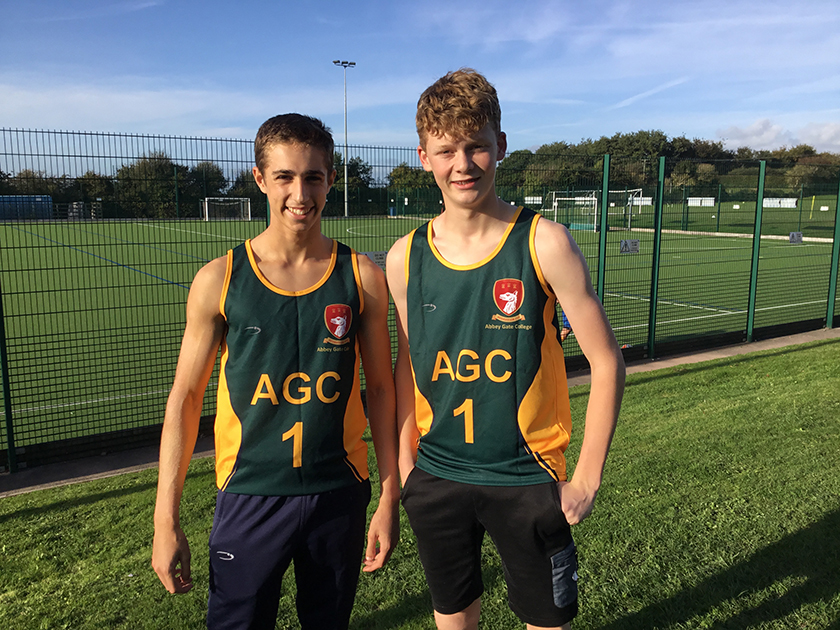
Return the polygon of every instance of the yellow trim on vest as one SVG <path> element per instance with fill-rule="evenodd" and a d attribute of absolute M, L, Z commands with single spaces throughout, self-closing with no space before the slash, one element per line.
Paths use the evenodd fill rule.
<path fill-rule="evenodd" d="M 319 288 L 327 281 L 336 266 L 338 242 L 334 240 L 332 242 L 332 249 L 328 268 L 322 277 L 311 287 L 298 291 L 288 291 L 274 285 L 268 280 L 259 268 L 255 259 L 251 244 L 251 239 L 246 239 L 245 245 L 250 265 L 255 274 L 262 284 L 275 293 L 286 296 L 302 296 L 313 292 Z"/>
<path fill-rule="evenodd" d="M 354 249 L 350 248 L 351 252 L 351 259 L 354 276 L 355 277 L 360 304 L 359 309 L 360 314 L 364 312 L 364 293 L 358 262 L 358 254 Z"/>
<path fill-rule="evenodd" d="M 539 214 L 536 214 L 532 221 L 529 234 L 529 248 L 532 261 L 537 277 L 545 293 L 556 301 L 556 296 L 546 280 L 538 259 L 535 242 L 537 224 L 541 217 Z"/>
<path fill-rule="evenodd" d="M 416 232 L 416 228 L 408 234 L 406 245 L 404 265 L 405 280 L 407 286 L 409 279 L 409 261 L 411 248 L 414 236 Z"/>
<path fill-rule="evenodd" d="M 354 377 L 352 389 L 350 393 L 343 423 L 343 443 L 346 456 L 344 461 L 351 469 L 358 480 L 363 481 L 369 477 L 368 464 L 368 447 L 362 436 L 367 426 L 367 421 L 361 399 L 360 392 L 360 361 L 359 342 L 357 336 L 356 343 L 356 359 L 354 369 Z"/>
<path fill-rule="evenodd" d="M 569 443 L 572 426 L 568 398 L 568 389 L 563 352 L 557 338 L 557 331 L 553 324 L 555 313 L 555 302 L 548 300 L 544 308 L 543 316 L 545 332 L 540 351 L 543 360 L 530 386 L 523 399 L 518 412 L 518 425 L 529 450 L 539 465 L 544 469 L 557 481 L 566 480 L 566 465 L 564 453 Z"/>
<path fill-rule="evenodd" d="M 226 270 L 220 300 L 219 309 L 226 322 L 227 318 L 225 312 L 225 304 L 227 295 L 230 285 L 232 275 L 233 257 L 233 249 L 227 251 Z"/>
<path fill-rule="evenodd" d="M 242 425 L 231 404 L 230 395 L 226 380 L 225 369 L 229 357 L 227 345 L 223 340 L 217 400 L 217 409 L 214 429 L 215 437 L 216 467 L 216 482 L 219 489 L 224 490 L 229 482 L 235 470 L 236 463 L 242 440 Z"/>
<path fill-rule="evenodd" d="M 414 386 L 415 406 L 415 422 L 421 437 L 429 432 L 433 419 L 433 413 L 430 404 L 420 391 L 417 385 L 417 380 L 412 361 L 409 356 L 410 367 Z"/>
<path fill-rule="evenodd" d="M 449 262 L 442 256 L 434 244 L 432 227 L 433 221 L 430 222 L 427 229 L 427 238 L 429 246 L 433 254 L 441 264 L 450 269 L 466 271 L 476 269 L 484 265 L 493 259 L 497 255 L 504 245 L 516 222 L 523 208 L 520 205 L 516 210 L 514 215 L 506 228 L 504 233 L 498 244 L 490 254 L 482 260 L 469 265 L 457 265 Z"/>

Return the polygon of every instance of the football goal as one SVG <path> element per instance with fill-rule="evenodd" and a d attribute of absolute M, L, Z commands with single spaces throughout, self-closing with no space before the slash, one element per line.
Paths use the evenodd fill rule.
<path fill-rule="evenodd" d="M 209 197 L 202 200 L 202 217 L 205 221 L 218 220 L 235 220 L 250 221 L 251 217 L 250 198 L 217 197 L 213 198 Z"/>
<path fill-rule="evenodd" d="M 603 195 L 602 190 L 580 190 L 578 191 L 553 191 L 546 197 L 541 213 L 555 222 L 562 223 L 572 230 L 580 230 L 599 231 L 601 219 L 601 199 Z M 611 229 L 630 229 L 632 225 L 633 212 L 641 213 L 642 189 L 625 189 L 623 190 L 609 190 L 608 195 L 608 224 Z"/>

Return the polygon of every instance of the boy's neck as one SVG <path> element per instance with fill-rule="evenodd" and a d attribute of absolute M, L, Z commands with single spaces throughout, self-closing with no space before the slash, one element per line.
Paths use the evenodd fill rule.
<path fill-rule="evenodd" d="M 320 230 L 297 234 L 279 229 L 272 229 L 271 225 L 250 242 L 259 269 L 273 285 L 286 291 L 300 291 L 314 286 L 326 272 L 332 256 L 333 240 L 322 234 Z"/>
<path fill-rule="evenodd" d="M 450 263 L 457 265 L 471 265 L 482 261 L 496 249 L 510 223 L 514 218 L 517 208 L 496 197 L 496 202 L 492 208 L 475 209 L 460 207 L 446 208 L 444 212 L 434 219 L 432 228 L 434 244 L 441 256 Z"/>

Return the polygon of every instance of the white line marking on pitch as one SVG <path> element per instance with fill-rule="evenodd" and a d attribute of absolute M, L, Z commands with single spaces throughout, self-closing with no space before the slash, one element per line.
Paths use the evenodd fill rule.
<path fill-rule="evenodd" d="M 661 321 L 657 321 L 657 326 L 671 324 L 707 319 L 738 314 L 746 314 L 745 310 L 739 311 L 724 311 L 711 315 L 704 315 L 700 316 Z M 760 312 L 788 308 L 797 308 L 803 306 L 815 304 L 822 304 L 825 300 L 817 300 L 807 302 L 783 305 L 767 307 L 757 308 L 755 312 Z M 648 328 L 648 323 L 613 328 L 617 331 L 644 328 Z"/>
<path fill-rule="evenodd" d="M 224 240 L 237 241 L 242 241 L 243 239 L 235 237 L 230 237 L 191 230 L 156 225 L 139 222 L 133 222 L 137 225 L 143 226 L 151 228 L 162 229 L 187 233 L 194 234 L 207 237 L 208 236 Z"/>
<path fill-rule="evenodd" d="M 96 399 L 42 406 L 17 409 L 13 409 L 15 414 L 20 413 L 34 412 L 52 410 L 86 405 L 90 405 L 118 400 L 123 400 L 140 397 L 151 396 L 162 394 L 168 394 L 170 389 L 161 390 L 107 397 Z M 217 386 L 218 382 L 209 382 L 208 387 L 213 386 Z M 0 411 L 0 415 L 5 415 L 5 411 Z"/>

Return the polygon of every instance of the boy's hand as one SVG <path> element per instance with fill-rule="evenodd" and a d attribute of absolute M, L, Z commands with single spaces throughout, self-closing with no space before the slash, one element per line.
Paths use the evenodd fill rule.
<path fill-rule="evenodd" d="M 577 485 L 576 486 L 574 479 L 570 482 L 562 481 L 557 484 L 561 502 L 561 507 L 569 525 L 575 525 L 581 522 L 590 515 L 593 509 L 597 491 L 589 491 Z"/>
<path fill-rule="evenodd" d="M 152 566 L 162 583 L 170 593 L 185 593 L 192 589 L 190 566 L 191 555 L 188 542 L 181 528 L 177 527 L 173 530 L 164 532 L 156 527 L 153 545 Z"/>
<path fill-rule="evenodd" d="M 381 500 L 377 509 L 371 519 L 367 540 L 367 545 L 363 568 L 363 572 L 372 572 L 382 567 L 390 557 L 399 540 L 399 501 L 393 502 L 385 500 Z"/>

